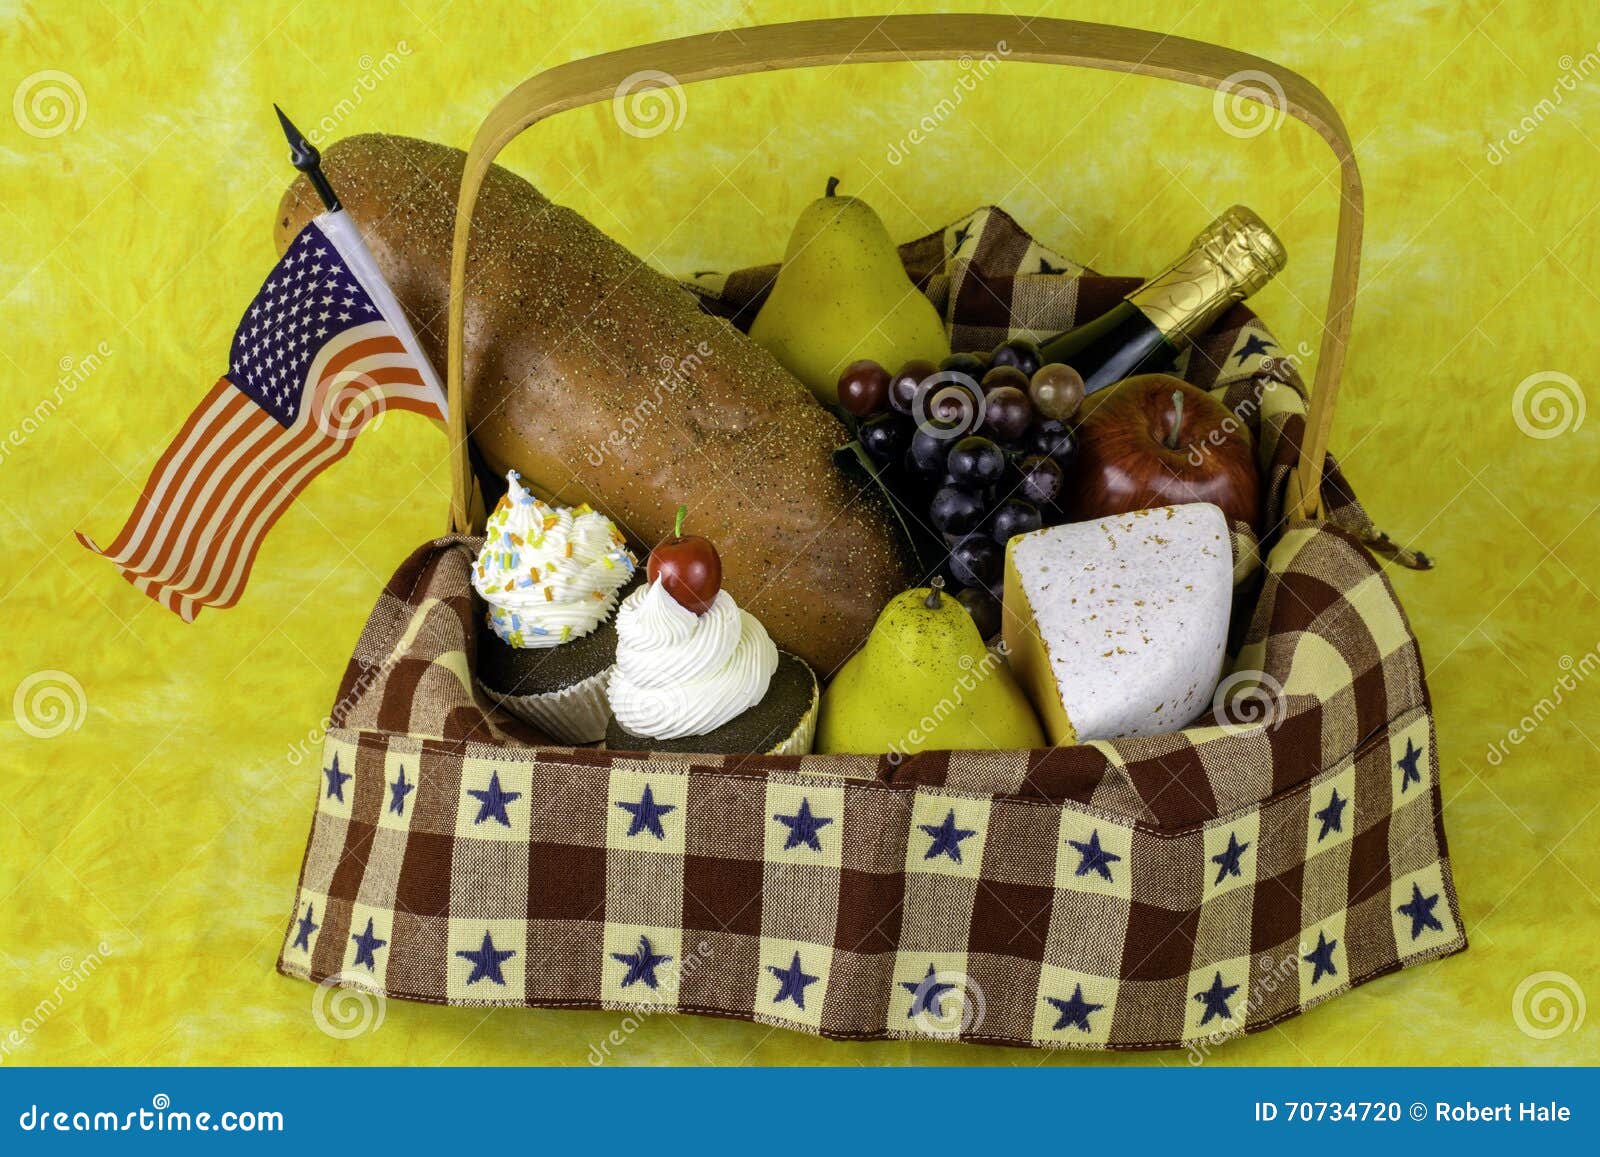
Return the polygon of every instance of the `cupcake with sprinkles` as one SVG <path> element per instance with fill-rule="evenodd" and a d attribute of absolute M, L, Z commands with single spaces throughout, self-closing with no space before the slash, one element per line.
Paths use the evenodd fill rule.
<path fill-rule="evenodd" d="M 639 566 L 612 520 L 584 505 L 573 508 L 548 505 L 527 491 L 514 470 L 508 474 L 508 488 L 487 523 L 484 543 L 473 565 L 471 583 L 487 605 L 487 631 L 480 632 L 477 673 L 479 684 L 508 710 L 561 742 L 577 744 L 603 739 L 610 717 L 606 688 L 615 660 L 618 639 L 613 620 L 620 597 L 633 582 Z"/>

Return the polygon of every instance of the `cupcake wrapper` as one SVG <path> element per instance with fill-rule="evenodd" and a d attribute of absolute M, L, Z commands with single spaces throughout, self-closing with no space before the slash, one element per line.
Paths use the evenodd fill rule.
<path fill-rule="evenodd" d="M 518 718 L 544 731 L 559 742 L 576 745 L 595 742 L 604 739 L 611 714 L 606 688 L 613 667 L 607 668 L 563 690 L 534 695 L 504 695 L 479 683 L 490 697 Z"/>
<path fill-rule="evenodd" d="M 801 718 L 789 736 L 766 753 L 773 755 L 804 755 L 812 753 L 819 712 L 820 696 L 813 673 L 813 693 L 810 707 Z"/>

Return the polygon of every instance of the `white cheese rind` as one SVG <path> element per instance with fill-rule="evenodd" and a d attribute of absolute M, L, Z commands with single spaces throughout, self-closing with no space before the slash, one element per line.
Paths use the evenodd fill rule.
<path fill-rule="evenodd" d="M 1079 741 L 1162 734 L 1183 728 L 1209 705 L 1222 670 L 1232 602 L 1232 557 L 1229 527 L 1220 509 L 1210 504 L 1186 504 L 1049 528 L 1012 540 L 1009 561 L 1045 649 L 1055 689 Z"/>

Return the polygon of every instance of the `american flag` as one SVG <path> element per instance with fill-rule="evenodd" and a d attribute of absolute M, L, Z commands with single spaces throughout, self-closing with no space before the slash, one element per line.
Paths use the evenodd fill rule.
<path fill-rule="evenodd" d="M 233 338 L 229 371 L 215 384 L 159 460 L 121 534 L 105 549 L 80 532 L 82 545 L 112 561 L 131 584 L 189 622 L 205 607 L 227 608 L 238 602 L 264 535 L 314 477 L 346 454 L 359 431 L 386 408 L 410 410 L 444 422 L 446 398 L 402 311 L 347 214 L 340 210 L 318 216 L 291 244 L 246 311 Z"/>

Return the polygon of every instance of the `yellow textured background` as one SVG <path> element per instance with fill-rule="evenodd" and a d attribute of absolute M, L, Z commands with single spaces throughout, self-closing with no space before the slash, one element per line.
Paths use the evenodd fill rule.
<path fill-rule="evenodd" d="M 318 1030 L 310 987 L 273 972 L 311 812 L 316 769 L 289 757 L 326 711 L 343 664 L 382 579 L 412 546 L 442 529 L 446 506 L 442 440 L 424 422 L 393 418 L 298 502 L 268 541 L 243 604 L 184 627 L 72 543 L 73 528 L 113 537 L 156 455 L 222 367 L 234 322 L 272 261 L 271 212 L 289 172 L 269 101 L 333 135 L 381 128 L 462 144 L 499 95 L 537 69 L 606 49 L 731 25 L 891 7 L 824 3 L 387 4 L 197 5 L 0 0 L 0 98 L 42 70 L 66 71 L 82 90 L 81 123 L 51 137 L 27 133 L 27 102 L 0 123 L 0 695 L 42 670 L 67 673 L 86 703 L 57 738 L 32 737 L 0 702 L 0 1062 L 13 1063 L 579 1063 L 623 1019 L 615 1013 L 491 1012 L 389 1004 L 381 1029 L 344 1042 Z M 1528 437 L 1513 418 L 1513 393 L 1531 373 L 1561 371 L 1599 409 L 1600 70 L 1593 5 L 1543 2 L 1032 3 L 1037 13 L 1104 19 L 1232 45 L 1297 68 L 1325 89 L 1350 125 L 1369 190 L 1365 274 L 1335 446 L 1378 523 L 1438 557 L 1436 572 L 1395 578 L 1421 640 L 1437 708 L 1448 829 L 1471 948 L 1464 956 L 1374 983 L 1281 1028 L 1219 1050 L 1215 1063 L 1564 1063 L 1600 1056 L 1594 1022 L 1543 1040 L 1519 1030 L 1512 997 L 1529 974 L 1556 970 L 1598 998 L 1600 678 L 1579 679 L 1600 640 L 1600 414 L 1554 438 Z M 1226 204 L 1247 201 L 1280 229 L 1292 264 L 1257 304 L 1286 345 L 1315 340 L 1334 230 L 1332 167 L 1319 140 L 1291 122 L 1244 140 L 1220 130 L 1209 94 L 1152 81 L 1016 64 L 999 69 L 898 166 L 885 154 L 955 84 L 957 66 L 903 64 L 737 80 L 690 88 L 683 127 L 647 140 L 622 134 L 606 108 L 575 113 L 534 130 L 508 154 L 514 167 L 671 272 L 755 262 L 779 253 L 796 210 L 837 172 L 906 239 L 984 201 L 1000 201 L 1049 242 L 1105 270 L 1148 270 Z M 926 1045 L 839 1046 L 747 1023 L 656 1017 L 612 1051 L 621 1063 L 1085 1063 L 1100 1057 Z M 1498 760 L 1488 750 L 1555 688 L 1570 658 L 1575 689 Z M 1489 150 L 1526 116 L 1534 129 L 1495 163 Z M 1112 1063 L 1186 1063 L 1172 1054 L 1113 1058 Z"/>

